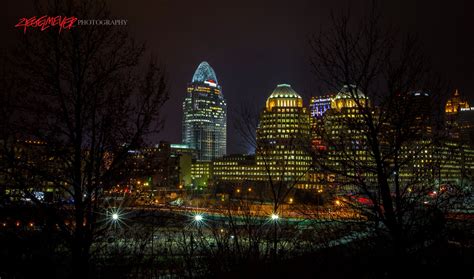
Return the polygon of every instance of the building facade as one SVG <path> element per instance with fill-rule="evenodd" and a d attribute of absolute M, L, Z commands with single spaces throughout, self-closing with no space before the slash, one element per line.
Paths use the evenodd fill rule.
<path fill-rule="evenodd" d="M 447 100 L 445 107 L 445 112 L 447 116 L 451 116 L 456 115 L 463 109 L 469 108 L 469 103 L 461 97 L 461 96 L 458 90 L 456 89 L 451 96 L 451 98 Z"/>
<path fill-rule="evenodd" d="M 320 135 L 322 131 L 321 130 L 323 126 L 323 117 L 327 111 L 331 110 L 331 105 L 336 94 L 328 94 L 328 95 L 313 97 L 311 98 L 309 107 L 311 116 L 311 120 L 312 146 L 313 149 L 322 151 L 327 149 L 327 145 L 325 145 L 323 140 Z"/>
<path fill-rule="evenodd" d="M 474 134 L 473 135 L 474 122 L 473 118 L 474 114 L 474 108 L 470 107 L 468 102 L 462 97 L 458 90 L 455 90 L 451 97 L 447 101 L 445 105 L 445 125 L 446 131 L 450 138 L 450 139 L 467 144 L 472 144 L 474 141 L 472 141 Z"/>
<path fill-rule="evenodd" d="M 211 66 L 206 62 L 202 62 L 195 71 L 192 81 L 188 84 L 186 97 L 183 103 L 183 122 L 182 133 L 183 143 L 196 150 L 197 154 L 197 160 L 210 162 L 213 159 L 221 157 L 226 154 L 226 139 L 227 135 L 226 130 L 227 111 L 226 102 L 223 95 L 215 73 Z"/>
<path fill-rule="evenodd" d="M 259 123 L 256 134 L 257 144 L 255 156 L 239 155 L 226 156 L 213 162 L 213 179 L 218 183 L 234 183 L 259 182 L 263 185 L 270 181 L 274 183 L 283 183 L 290 187 L 310 189 L 318 187 L 311 181 L 312 175 L 312 158 L 310 154 L 311 142 L 311 134 L 310 115 L 308 109 L 304 107 L 302 97 L 287 84 L 279 84 L 267 99 L 265 106 L 260 115 Z"/>
<path fill-rule="evenodd" d="M 179 157 L 179 188 L 191 186 L 193 181 L 192 180 L 192 176 L 191 172 L 192 166 L 192 162 L 195 161 L 196 155 L 197 157 L 196 151 L 185 144 L 171 144 L 171 156 Z"/>
<path fill-rule="evenodd" d="M 257 138 L 256 161 L 257 165 L 262 167 L 265 172 L 275 180 L 281 180 L 292 181 L 296 183 L 308 180 L 308 173 L 313 160 L 310 154 L 310 141 L 311 135 L 309 111 L 303 105 L 303 98 L 287 84 L 280 84 L 274 90 L 268 98 L 265 107 L 260 116 L 260 119 L 256 134 Z"/>
<path fill-rule="evenodd" d="M 312 97 L 310 101 L 310 109 L 311 117 L 314 118 L 321 118 L 324 114 L 325 112 L 331 108 L 332 99 L 333 99 L 335 95 L 333 94 L 330 94 L 322 96 Z"/>
<path fill-rule="evenodd" d="M 457 119 L 457 124 L 459 132 L 459 139 L 461 143 L 469 145 L 470 147 L 474 147 L 474 107 L 470 107 L 468 108 L 461 108 L 459 112 L 459 115 Z"/>
<path fill-rule="evenodd" d="M 331 100 L 331 108 L 325 114 L 323 118 L 322 141 L 324 145 L 324 160 L 323 164 L 337 173 L 342 173 L 345 175 L 339 175 L 335 178 L 340 185 L 346 185 L 348 177 L 365 176 L 371 176 L 366 171 L 366 167 L 371 164 L 370 160 L 369 152 L 367 148 L 366 133 L 363 111 L 365 109 L 371 110 L 368 97 L 354 85 L 344 85 L 336 95 Z"/>

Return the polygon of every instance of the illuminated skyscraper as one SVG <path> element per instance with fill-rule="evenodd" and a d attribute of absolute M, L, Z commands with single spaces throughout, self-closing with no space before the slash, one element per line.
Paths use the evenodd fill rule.
<path fill-rule="evenodd" d="M 431 137 L 435 124 L 436 124 L 433 117 L 434 100 L 430 93 L 426 91 L 422 90 L 417 90 L 409 92 L 401 96 L 403 97 L 405 106 L 410 109 L 406 116 L 407 121 L 410 125 L 411 132 L 413 137 L 424 138 Z"/>
<path fill-rule="evenodd" d="M 318 134 L 318 130 L 322 127 L 323 117 L 326 112 L 331 109 L 331 104 L 336 94 L 327 94 L 329 95 L 322 96 L 312 97 L 310 101 L 310 105 L 309 105 L 311 116 L 312 143 L 312 147 L 319 150 L 325 150 L 327 147 L 323 142 L 321 137 Z"/>
<path fill-rule="evenodd" d="M 321 118 L 324 114 L 325 112 L 331 108 L 331 101 L 333 97 L 334 99 L 334 95 L 330 94 L 328 95 L 322 96 L 312 97 L 310 103 L 310 107 L 311 117 L 316 118 Z"/>
<path fill-rule="evenodd" d="M 323 125 L 324 145 L 327 145 L 327 159 L 326 164 L 332 169 L 338 172 L 344 173 L 347 175 L 337 177 L 338 182 L 342 185 L 348 182 L 346 178 L 359 175 L 365 176 L 370 175 L 365 173 L 364 167 L 368 165 L 369 152 L 367 151 L 366 130 L 364 123 L 364 119 L 363 110 L 371 107 L 369 99 L 356 85 L 344 85 L 338 93 L 331 100 L 331 108 L 324 115 Z"/>
<path fill-rule="evenodd" d="M 239 186 L 251 182 L 281 182 L 288 187 L 311 189 L 319 189 L 320 185 L 314 182 L 316 174 L 312 168 L 312 158 L 310 154 L 311 139 L 310 118 L 309 111 L 303 105 L 303 98 L 287 84 L 280 84 L 274 90 L 266 101 L 265 107 L 260 115 L 259 123 L 256 134 L 257 138 L 256 156 L 227 156 L 213 162 L 213 174 L 215 181 L 235 183 Z"/>
<path fill-rule="evenodd" d="M 466 140 L 469 138 L 468 134 L 470 129 L 472 132 L 473 122 L 468 120 L 472 117 L 471 109 L 468 102 L 462 98 L 458 90 L 455 90 L 450 99 L 447 100 L 445 107 L 445 125 L 448 135 L 454 140 L 460 140 L 467 144 L 470 140 Z"/>
<path fill-rule="evenodd" d="M 206 62 L 201 62 L 195 72 L 192 81 L 188 84 L 186 97 L 183 103 L 183 143 L 197 150 L 197 159 L 200 161 L 210 161 L 215 158 L 222 157 L 226 152 L 226 103 L 219 85 L 214 71 L 210 65 Z"/>
<path fill-rule="evenodd" d="M 310 116 L 308 111 L 303 105 L 302 97 L 292 89 L 290 85 L 284 84 L 280 84 L 267 99 L 265 108 L 261 114 L 260 121 L 257 131 L 257 152 L 256 157 L 257 165 L 264 167 L 271 176 L 276 180 L 285 180 L 298 182 L 307 180 L 308 169 L 311 165 L 312 159 L 309 154 L 310 142 Z"/>
<path fill-rule="evenodd" d="M 446 115 L 454 115 L 459 113 L 461 109 L 464 109 L 469 108 L 469 103 L 461 98 L 461 96 L 458 90 L 456 89 L 454 93 L 452 94 L 451 98 L 447 100 L 447 102 L 445 106 L 445 111 Z"/>
<path fill-rule="evenodd" d="M 462 143 L 467 144 L 474 148 L 474 107 L 469 107 L 471 108 L 461 108 L 459 112 L 459 115 L 457 120 L 459 133 L 459 139 L 460 139 Z"/>

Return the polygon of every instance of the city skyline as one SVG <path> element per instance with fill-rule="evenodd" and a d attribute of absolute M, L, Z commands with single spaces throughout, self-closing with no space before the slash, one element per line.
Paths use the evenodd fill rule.
<path fill-rule="evenodd" d="M 0 241 L 0 277 L 15 278 L 387 278 L 472 278 L 470 259 L 474 253 L 474 87 L 473 83 L 474 44 L 467 1 L 380 1 L 364 0 L 184 1 L 167 0 L 131 2 L 110 0 L 19 0 L 6 4 L 7 15 L 0 17 L 0 30 L 6 40 L 0 52 Z"/>

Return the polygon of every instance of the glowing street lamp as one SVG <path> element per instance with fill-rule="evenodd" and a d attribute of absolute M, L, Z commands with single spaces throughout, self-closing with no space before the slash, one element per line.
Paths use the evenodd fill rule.
<path fill-rule="evenodd" d="M 277 221 L 279 218 L 278 214 L 274 213 L 272 213 L 270 217 L 272 221 Z"/>
<path fill-rule="evenodd" d="M 105 221 L 116 228 L 123 223 L 124 223 L 124 213 L 118 208 L 112 208 L 114 209 L 110 209 L 106 214 L 106 219 Z"/>
<path fill-rule="evenodd" d="M 194 216 L 194 220 L 199 223 L 200 222 L 204 221 L 203 220 L 203 216 L 201 214 L 197 214 Z"/>
<path fill-rule="evenodd" d="M 193 225 L 197 227 L 201 227 L 201 226 L 205 225 L 205 219 L 203 214 L 201 213 L 195 213 L 192 217 L 192 221 Z"/>

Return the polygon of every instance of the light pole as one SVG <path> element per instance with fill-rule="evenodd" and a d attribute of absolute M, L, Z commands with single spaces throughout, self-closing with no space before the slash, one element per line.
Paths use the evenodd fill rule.
<path fill-rule="evenodd" d="M 202 214 L 198 213 L 197 213 L 193 216 L 193 220 L 192 221 L 199 230 L 204 221 L 204 217 Z M 194 235 L 192 230 L 191 233 L 190 244 L 191 248 L 191 256 L 194 252 Z"/>
<path fill-rule="evenodd" d="M 277 250 L 277 223 L 280 217 L 279 216 L 276 212 L 273 212 L 270 216 L 270 218 L 273 223 L 273 230 L 274 228 L 273 235 L 273 255 L 276 260 Z"/>
<path fill-rule="evenodd" d="M 117 232 L 118 225 L 121 219 L 119 213 L 115 208 L 115 211 L 110 212 L 109 215 L 110 213 L 111 222 L 114 228 L 115 239 L 116 243 L 116 249 L 118 252 L 119 245 L 118 241 Z"/>

